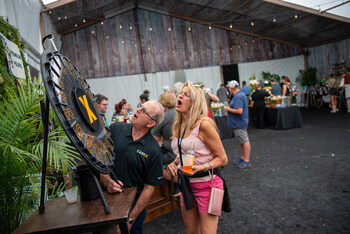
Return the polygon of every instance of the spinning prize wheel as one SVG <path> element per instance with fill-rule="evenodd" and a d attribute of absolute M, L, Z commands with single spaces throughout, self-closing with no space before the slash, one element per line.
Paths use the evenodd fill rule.
<path fill-rule="evenodd" d="M 97 172 L 105 174 L 110 174 L 114 175 L 112 171 L 114 159 L 114 147 L 111 138 L 110 130 L 106 125 L 105 118 L 97 104 L 95 95 L 90 91 L 90 87 L 82 77 L 77 67 L 73 66 L 67 58 L 55 51 L 45 50 L 41 58 L 41 68 L 42 76 L 46 91 L 47 99 L 50 103 L 57 117 L 70 140 L 87 163 L 88 167 Z M 106 213 L 109 213 L 109 208 L 105 201 L 104 197 L 100 188 L 96 177 L 91 172 L 104 205 Z"/>

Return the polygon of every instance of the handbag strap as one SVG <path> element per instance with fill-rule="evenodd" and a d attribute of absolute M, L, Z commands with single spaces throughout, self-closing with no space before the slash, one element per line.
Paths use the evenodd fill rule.
<path fill-rule="evenodd" d="M 181 146 L 182 140 L 185 134 L 188 123 L 188 120 L 187 122 L 184 129 L 182 136 L 181 138 L 180 136 L 181 130 L 181 126 L 182 122 L 181 120 L 179 131 L 178 140 L 178 148 L 180 157 L 181 165 L 182 167 L 183 165 L 182 154 L 182 150 Z"/>
<path fill-rule="evenodd" d="M 213 187 L 214 187 L 213 180 L 214 171 L 213 164 L 210 162 L 209 162 L 211 166 L 211 170 L 209 170 L 209 175 L 211 180 L 212 186 Z"/>

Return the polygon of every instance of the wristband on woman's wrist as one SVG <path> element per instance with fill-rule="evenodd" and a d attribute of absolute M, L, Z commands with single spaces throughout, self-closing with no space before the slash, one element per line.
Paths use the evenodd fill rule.
<path fill-rule="evenodd" d="M 178 166 L 178 162 L 175 160 L 173 161 L 176 166 Z"/>
<path fill-rule="evenodd" d="M 208 167 L 206 163 L 204 164 L 205 168 L 204 172 L 207 172 L 208 171 Z"/>

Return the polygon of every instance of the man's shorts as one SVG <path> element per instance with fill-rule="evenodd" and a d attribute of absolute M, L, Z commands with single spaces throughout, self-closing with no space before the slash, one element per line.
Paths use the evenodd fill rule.
<path fill-rule="evenodd" d="M 243 143 L 249 142 L 248 134 L 247 133 L 247 129 L 233 129 L 234 133 L 234 138 L 236 138 L 239 142 L 241 144 L 245 144 Z"/>

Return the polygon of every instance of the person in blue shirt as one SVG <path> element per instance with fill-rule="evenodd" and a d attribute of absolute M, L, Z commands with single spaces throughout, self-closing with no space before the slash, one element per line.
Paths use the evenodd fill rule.
<path fill-rule="evenodd" d="M 250 90 L 248 86 L 246 86 L 246 81 L 243 81 L 242 84 L 242 88 L 241 90 L 246 96 L 248 100 L 250 94 Z"/>
<path fill-rule="evenodd" d="M 234 162 L 238 168 L 245 168 L 251 166 L 250 159 L 250 153 L 251 147 L 248 136 L 247 131 L 249 119 L 248 106 L 248 102 L 245 94 L 240 90 L 238 82 L 234 80 L 228 82 L 229 90 L 234 96 L 231 101 L 229 106 L 225 106 L 224 110 L 228 112 L 227 120 L 228 124 L 228 127 L 233 128 L 234 133 L 234 137 L 239 141 L 241 150 L 241 155 L 240 159 Z"/>

